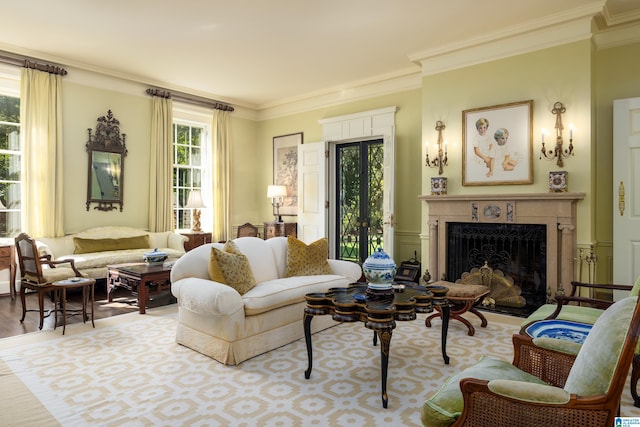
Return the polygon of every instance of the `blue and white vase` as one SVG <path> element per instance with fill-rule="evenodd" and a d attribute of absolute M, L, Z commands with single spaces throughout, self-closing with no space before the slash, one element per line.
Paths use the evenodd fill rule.
<path fill-rule="evenodd" d="M 393 259 L 390 258 L 387 253 L 382 250 L 379 246 L 378 249 L 367 258 L 363 264 L 362 267 L 364 275 L 367 280 L 369 288 L 375 290 L 387 290 L 392 289 L 392 285 L 396 272 L 396 265 Z"/>

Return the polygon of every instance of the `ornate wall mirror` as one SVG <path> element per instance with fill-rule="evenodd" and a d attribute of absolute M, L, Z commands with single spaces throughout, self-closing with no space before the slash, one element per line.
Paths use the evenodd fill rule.
<path fill-rule="evenodd" d="M 98 118 L 95 133 L 92 134 L 92 129 L 88 129 L 88 140 L 86 147 L 89 159 L 88 176 L 88 187 L 86 209 L 89 210 L 91 203 L 98 203 L 93 209 L 104 211 L 116 210 L 118 204 L 121 212 L 123 208 L 124 157 L 127 153 L 125 141 L 126 135 L 120 133 L 119 122 L 109 109 L 107 115 Z"/>

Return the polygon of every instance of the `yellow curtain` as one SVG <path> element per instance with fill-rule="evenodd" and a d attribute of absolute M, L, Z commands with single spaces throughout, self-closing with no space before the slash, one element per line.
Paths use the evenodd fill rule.
<path fill-rule="evenodd" d="M 22 211 L 22 230 L 34 236 L 41 237 L 58 237 L 64 235 L 64 221 L 62 118 L 61 94 L 62 90 L 62 75 L 24 68 L 21 73 L 21 101 L 20 106 L 21 130 L 24 152 Z"/>
<path fill-rule="evenodd" d="M 229 112 L 215 109 L 213 113 L 212 134 L 213 171 L 212 178 L 212 183 L 213 219 L 212 241 L 225 241 L 229 239 L 230 234 L 229 230 L 230 224 L 229 204 L 230 186 L 229 178 L 230 172 L 230 152 L 229 129 Z"/>
<path fill-rule="evenodd" d="M 149 231 L 153 232 L 174 231 L 172 187 L 173 165 L 173 126 L 172 99 L 158 96 L 152 96 L 152 105 L 150 167 L 149 190 Z"/>

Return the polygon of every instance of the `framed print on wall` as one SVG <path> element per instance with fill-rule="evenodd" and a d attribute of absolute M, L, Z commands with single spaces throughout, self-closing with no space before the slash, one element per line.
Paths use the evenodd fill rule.
<path fill-rule="evenodd" d="M 463 111 L 463 185 L 470 186 L 493 185 L 531 184 L 533 180 L 532 157 L 532 114 L 533 100 L 518 102 L 467 110 Z"/>
<path fill-rule="evenodd" d="M 273 183 L 276 185 L 284 185 L 287 189 L 287 196 L 285 197 L 279 210 L 279 214 L 283 216 L 293 216 L 297 215 L 298 176 L 298 163 L 297 146 L 303 143 L 303 132 L 273 137 Z"/>

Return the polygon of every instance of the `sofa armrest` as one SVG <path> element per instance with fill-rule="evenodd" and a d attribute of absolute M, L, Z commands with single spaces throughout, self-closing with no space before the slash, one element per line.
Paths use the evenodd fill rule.
<path fill-rule="evenodd" d="M 187 240 L 188 242 L 188 237 L 182 235 L 174 232 L 173 232 L 168 235 L 167 244 L 168 244 L 168 248 L 179 250 L 185 253 L 184 244 Z"/>
<path fill-rule="evenodd" d="M 359 264 L 350 261 L 331 259 L 329 259 L 329 264 L 334 274 L 345 276 L 353 282 L 357 282 L 361 278 L 362 274 L 362 270 Z"/>
<path fill-rule="evenodd" d="M 244 308 L 244 303 L 239 293 L 231 287 L 220 283 L 205 279 L 194 277 L 190 277 L 176 281 L 171 284 L 171 292 L 177 298 L 179 306 L 196 313 L 218 316 L 223 316 L 232 314 Z"/>

